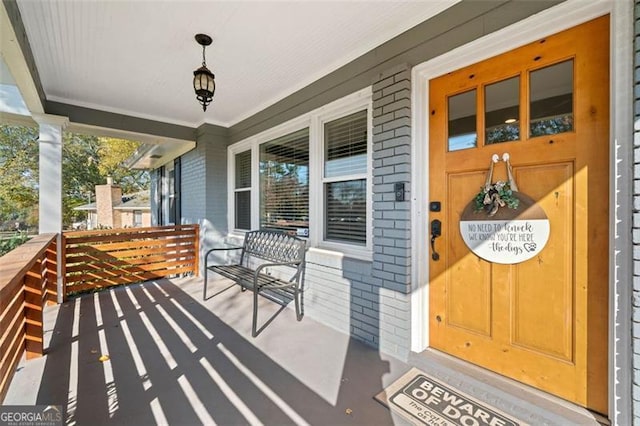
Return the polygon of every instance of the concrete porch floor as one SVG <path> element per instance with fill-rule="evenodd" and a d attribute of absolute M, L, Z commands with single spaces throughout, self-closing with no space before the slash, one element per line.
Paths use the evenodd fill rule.
<path fill-rule="evenodd" d="M 530 424 L 594 424 L 596 419 L 585 410 L 485 371 L 431 351 L 414 355 L 405 363 L 306 317 L 300 322 L 296 322 L 294 312 L 265 299 L 260 301 L 259 324 L 269 323 L 256 339 L 250 337 L 252 296 L 224 279 L 209 285 L 209 300 L 202 302 L 202 278 L 186 278 L 175 280 L 158 280 L 79 297 L 59 306 L 48 307 L 45 312 L 45 347 L 49 348 L 45 357 L 20 363 L 4 402 L 8 405 L 62 405 L 66 411 L 66 423 L 79 425 L 114 424 L 228 425 L 245 424 L 375 425 L 406 424 L 404 420 L 373 399 L 376 394 L 414 366 Z M 98 358 L 106 354 L 110 358 L 102 363 Z"/>

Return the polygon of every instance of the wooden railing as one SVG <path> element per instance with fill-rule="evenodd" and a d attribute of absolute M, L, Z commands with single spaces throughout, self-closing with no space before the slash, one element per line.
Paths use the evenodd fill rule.
<path fill-rule="evenodd" d="M 37 236 L 0 258 L 0 402 L 3 400 L 18 363 L 25 352 L 28 359 L 43 355 L 43 307 L 45 303 L 56 303 L 57 292 L 56 234 L 42 234 Z"/>
<path fill-rule="evenodd" d="M 186 273 L 198 274 L 199 244 L 199 228 L 197 224 L 148 228 L 137 228 L 63 233 L 61 237 L 61 268 L 65 290 L 63 295 L 121 284 L 140 282 L 152 279 Z M 25 352 L 28 359 L 43 355 L 43 307 L 45 303 L 57 303 L 57 234 L 41 234 L 0 258 L 0 404 L 4 398 L 18 363 Z"/>
<path fill-rule="evenodd" d="M 198 224 L 158 227 L 69 232 L 65 232 L 62 237 L 63 272 L 66 294 L 80 292 L 122 284 L 141 282 L 162 277 L 187 273 L 198 274 L 199 244 L 199 229 Z"/>

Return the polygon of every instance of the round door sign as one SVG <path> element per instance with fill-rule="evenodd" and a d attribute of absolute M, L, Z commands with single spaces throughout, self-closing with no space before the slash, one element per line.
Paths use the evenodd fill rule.
<path fill-rule="evenodd" d="M 488 261 L 501 264 L 516 264 L 530 259 L 540 253 L 548 241 L 550 230 L 550 224 L 542 208 L 525 195 L 517 193 L 521 205 L 515 210 L 501 208 L 499 213 L 489 217 L 483 212 L 476 212 L 472 201 L 461 214 L 460 229 L 463 240 L 473 253 Z"/>

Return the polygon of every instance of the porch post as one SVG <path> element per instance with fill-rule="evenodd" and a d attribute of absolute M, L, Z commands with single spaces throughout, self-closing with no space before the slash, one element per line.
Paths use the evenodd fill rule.
<path fill-rule="evenodd" d="M 57 285 L 58 303 L 61 303 L 64 296 L 63 285 L 63 278 L 61 272 L 62 261 L 61 257 L 62 207 L 62 134 L 69 121 L 67 117 L 45 114 L 33 114 L 32 117 L 39 125 L 39 233 L 57 233 L 57 273 L 58 281 Z"/>

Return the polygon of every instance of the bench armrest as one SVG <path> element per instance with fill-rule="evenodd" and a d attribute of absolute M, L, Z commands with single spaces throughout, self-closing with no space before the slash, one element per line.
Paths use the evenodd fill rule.
<path fill-rule="evenodd" d="M 208 267 L 208 257 L 212 252 L 217 251 L 222 251 L 237 250 L 241 250 L 244 248 L 242 247 L 225 247 L 223 248 L 214 248 L 207 251 L 204 258 L 205 264 L 205 268 Z"/>
<path fill-rule="evenodd" d="M 261 270 L 268 267 L 287 266 L 296 266 L 297 270 L 295 274 L 290 278 L 289 282 L 293 282 L 300 274 L 301 270 L 301 265 L 303 262 L 303 260 L 298 260 L 294 261 L 277 263 L 266 263 L 259 265 L 256 269 L 254 273 L 254 284 L 257 289 L 258 277 Z M 265 287 L 283 287 L 281 286 L 262 286 Z"/>

